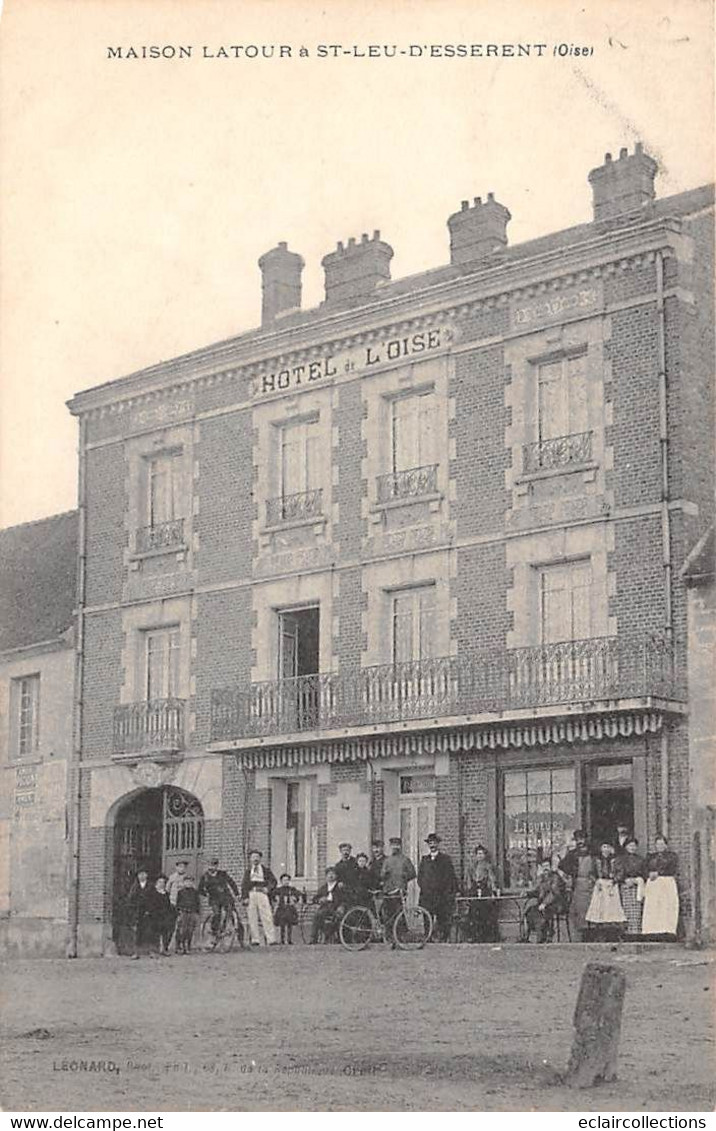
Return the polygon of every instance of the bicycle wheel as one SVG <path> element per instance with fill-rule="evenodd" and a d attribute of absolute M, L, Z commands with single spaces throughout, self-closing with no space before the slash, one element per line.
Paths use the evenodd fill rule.
<path fill-rule="evenodd" d="M 421 949 L 428 941 L 432 933 L 433 923 L 432 917 L 428 911 L 419 906 L 406 907 L 397 914 L 393 926 L 393 938 L 398 948 L 404 950 Z"/>
<path fill-rule="evenodd" d="M 211 925 L 213 917 L 213 912 L 209 911 L 201 921 L 200 930 L 200 944 L 202 949 L 207 950 L 216 949 L 217 941 L 211 929 Z"/>
<path fill-rule="evenodd" d="M 361 907 L 353 907 L 346 912 L 341 921 L 339 928 L 339 935 L 341 943 L 347 950 L 356 951 L 364 949 L 374 936 L 374 923 L 372 915 L 368 909 Z"/>
<path fill-rule="evenodd" d="M 220 932 L 217 941 L 217 945 L 216 949 L 226 953 L 232 950 L 237 936 L 236 911 L 227 911 L 222 917 Z"/>

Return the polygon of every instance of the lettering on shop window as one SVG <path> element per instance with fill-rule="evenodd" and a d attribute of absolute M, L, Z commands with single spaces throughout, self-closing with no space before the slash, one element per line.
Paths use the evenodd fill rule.
<path fill-rule="evenodd" d="M 344 353 L 326 356 L 318 360 L 280 369 L 262 376 L 256 383 L 255 392 L 259 396 L 296 388 L 320 381 L 330 380 L 340 374 L 348 374 L 370 369 L 378 365 L 415 357 L 439 349 L 448 342 L 447 331 L 437 328 L 370 344 Z"/>

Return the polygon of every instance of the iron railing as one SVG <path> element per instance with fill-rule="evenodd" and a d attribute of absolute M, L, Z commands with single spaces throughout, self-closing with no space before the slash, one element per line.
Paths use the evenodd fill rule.
<path fill-rule="evenodd" d="M 115 753 L 132 753 L 147 750 L 179 750 L 184 748 L 185 701 L 177 699 L 136 702 L 117 706 L 114 711 L 113 726 L 113 747 Z"/>
<path fill-rule="evenodd" d="M 377 497 L 379 502 L 383 503 L 406 498 L 416 498 L 437 493 L 437 477 L 438 465 L 434 464 L 391 473 L 377 477 Z"/>
<path fill-rule="evenodd" d="M 592 431 L 546 439 L 523 446 L 523 468 L 525 473 L 529 473 L 560 468 L 573 464 L 589 463 L 592 458 Z"/>
<path fill-rule="evenodd" d="M 184 544 L 184 518 L 180 518 L 142 528 L 137 531 L 137 551 L 141 553 L 157 550 L 168 550 L 180 547 Z"/>
<path fill-rule="evenodd" d="M 309 491 L 267 499 L 266 508 L 267 525 L 272 526 L 288 522 L 319 517 L 322 515 L 322 489 L 318 488 Z"/>
<path fill-rule="evenodd" d="M 681 698 L 674 674 L 673 650 L 665 640 L 653 637 L 642 640 L 599 638 L 461 657 L 439 657 L 406 664 L 374 666 L 347 673 L 322 673 L 213 691 L 212 699 L 212 740 L 237 739 L 460 715 L 505 712 L 509 710 L 647 697 Z"/>

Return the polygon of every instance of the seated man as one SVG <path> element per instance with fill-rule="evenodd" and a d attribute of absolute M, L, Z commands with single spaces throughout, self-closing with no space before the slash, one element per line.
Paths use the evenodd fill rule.
<path fill-rule="evenodd" d="M 326 883 L 319 888 L 313 898 L 313 902 L 319 905 L 312 924 L 311 943 L 316 944 L 319 940 L 319 936 L 323 933 L 324 941 L 328 941 L 335 933 L 342 917 L 348 907 L 348 901 L 342 884 L 337 879 L 334 867 L 327 867 L 326 872 Z"/>
<path fill-rule="evenodd" d="M 529 892 L 524 915 L 527 942 L 532 932 L 536 932 L 538 944 L 549 941 L 553 936 L 555 916 L 566 913 L 567 907 L 565 882 L 558 871 L 553 871 L 549 862 L 539 864 L 535 887 Z"/>

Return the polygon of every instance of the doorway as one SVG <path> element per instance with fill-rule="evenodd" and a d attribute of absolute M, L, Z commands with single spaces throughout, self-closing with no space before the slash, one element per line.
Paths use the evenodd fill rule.
<path fill-rule="evenodd" d="M 426 852 L 425 840 L 429 833 L 435 831 L 436 798 L 435 789 L 435 779 L 433 774 L 403 774 L 400 778 L 399 811 L 399 826 L 403 853 L 411 859 L 417 871 L 421 856 Z"/>
<path fill-rule="evenodd" d="M 113 938 L 120 953 L 133 950 L 131 928 L 127 913 L 127 898 L 139 868 L 145 868 L 152 883 L 160 873 L 170 874 L 179 858 L 188 861 L 187 873 L 198 879 L 203 870 L 204 824 L 203 811 L 198 799 L 177 787 L 147 788 L 129 799 L 118 811 L 114 825 L 112 905 Z"/>
<path fill-rule="evenodd" d="M 591 788 L 589 795 L 589 811 L 588 832 L 590 841 L 596 852 L 602 843 L 614 844 L 618 825 L 625 825 L 631 832 L 634 828 L 634 808 L 633 791 L 631 787 L 621 788 Z"/>
<path fill-rule="evenodd" d="M 279 627 L 278 673 L 280 683 L 279 711 L 281 728 L 289 731 L 312 729 L 318 725 L 320 713 L 320 682 L 319 678 L 320 654 L 320 614 L 318 605 L 303 608 L 284 610 L 278 613 Z"/>

